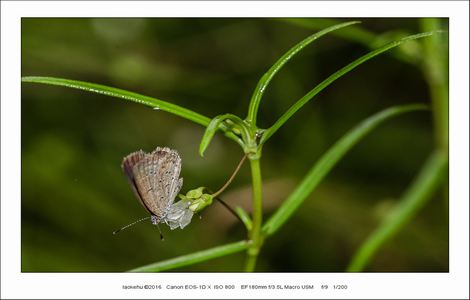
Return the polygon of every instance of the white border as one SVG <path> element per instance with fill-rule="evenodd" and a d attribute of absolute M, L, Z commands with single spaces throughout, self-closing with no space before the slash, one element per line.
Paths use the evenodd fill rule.
<path fill-rule="evenodd" d="M 375 2 L 371 1 L 313 2 L 299 1 L 217 2 L 213 1 L 163 2 L 136 1 L 130 2 L 109 1 L 93 2 L 63 2 L 55 1 L 9 2 L 1 1 L 1 159 L 1 246 L 1 298 L 217 298 L 428 298 L 468 298 L 469 260 L 469 248 L 468 139 L 469 101 L 468 84 L 469 6 L 467 1 L 421 1 Z M 228 273 L 113 274 L 103 273 L 44 273 L 38 274 L 20 273 L 20 109 L 20 17 L 53 17 L 275 17 L 450 17 L 450 229 L 450 273 L 328 273 L 250 274 Z M 221 290 L 123 290 L 121 285 L 148 284 L 174 285 L 181 284 L 275 284 L 290 284 L 315 284 L 315 290 L 282 291 L 250 290 L 237 290 L 233 292 Z M 324 292 L 318 287 L 323 283 L 349 284 L 348 291 Z"/>

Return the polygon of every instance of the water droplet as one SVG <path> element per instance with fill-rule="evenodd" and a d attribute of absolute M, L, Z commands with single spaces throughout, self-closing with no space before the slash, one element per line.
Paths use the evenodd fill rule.
<path fill-rule="evenodd" d="M 153 107 L 153 110 L 160 110 L 160 107 Z"/>

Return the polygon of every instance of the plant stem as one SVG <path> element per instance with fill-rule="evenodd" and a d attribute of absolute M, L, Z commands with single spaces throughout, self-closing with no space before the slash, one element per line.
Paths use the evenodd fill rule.
<path fill-rule="evenodd" d="M 231 183 L 239 171 L 245 160 L 246 160 L 247 154 L 245 154 L 237 166 L 235 170 L 227 182 L 216 192 L 212 194 L 212 197 L 215 198 L 221 194 Z"/>
<path fill-rule="evenodd" d="M 423 73 L 427 80 L 429 88 L 433 110 L 434 127 L 436 147 L 443 153 L 448 153 L 449 141 L 448 143 L 449 122 L 448 118 L 449 108 L 448 56 L 448 41 L 444 40 L 448 36 L 436 36 L 423 41 L 424 61 L 422 68 Z M 440 30 L 442 25 L 439 19 L 433 18 L 425 18 L 421 20 L 421 29 Z M 445 218 L 448 219 L 449 211 L 449 191 L 448 176 L 442 185 L 444 213 Z"/>
<path fill-rule="evenodd" d="M 252 218 L 253 222 L 251 231 L 249 233 L 249 238 L 252 242 L 247 252 L 247 259 L 245 267 L 245 272 L 250 272 L 254 271 L 256 264 L 257 257 L 259 253 L 263 240 L 261 233 L 262 215 L 262 183 L 260 165 L 260 161 L 258 157 L 254 159 L 250 159 L 250 163 L 252 178 L 252 208 L 253 206 Z"/>
<path fill-rule="evenodd" d="M 444 153 L 448 152 L 448 114 L 449 110 L 448 103 L 448 72 L 446 48 L 447 43 L 444 39 L 447 37 L 439 34 L 423 41 L 424 51 L 424 59 L 423 72 L 428 82 L 433 108 L 433 113 L 437 147 Z M 441 24 L 439 19 L 433 18 L 423 18 L 420 25 L 424 29 L 437 30 L 441 29 Z"/>

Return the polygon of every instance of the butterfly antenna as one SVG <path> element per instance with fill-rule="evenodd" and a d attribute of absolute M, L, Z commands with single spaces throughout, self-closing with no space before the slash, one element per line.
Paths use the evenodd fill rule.
<path fill-rule="evenodd" d="M 138 220 L 119 229 L 115 231 L 113 231 L 113 235 L 114 235 L 125 229 L 127 229 L 127 228 L 132 226 L 138 223 L 147 219 L 151 218 L 150 216 L 148 217 L 146 217 Z"/>

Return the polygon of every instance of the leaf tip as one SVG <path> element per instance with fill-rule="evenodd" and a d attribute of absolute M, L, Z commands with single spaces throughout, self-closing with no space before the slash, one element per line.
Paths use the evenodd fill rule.
<path fill-rule="evenodd" d="M 203 145 L 202 141 L 199 148 L 199 152 L 198 150 L 200 156 L 203 157 L 204 157 L 204 154 L 206 147 L 207 146 Z"/>

